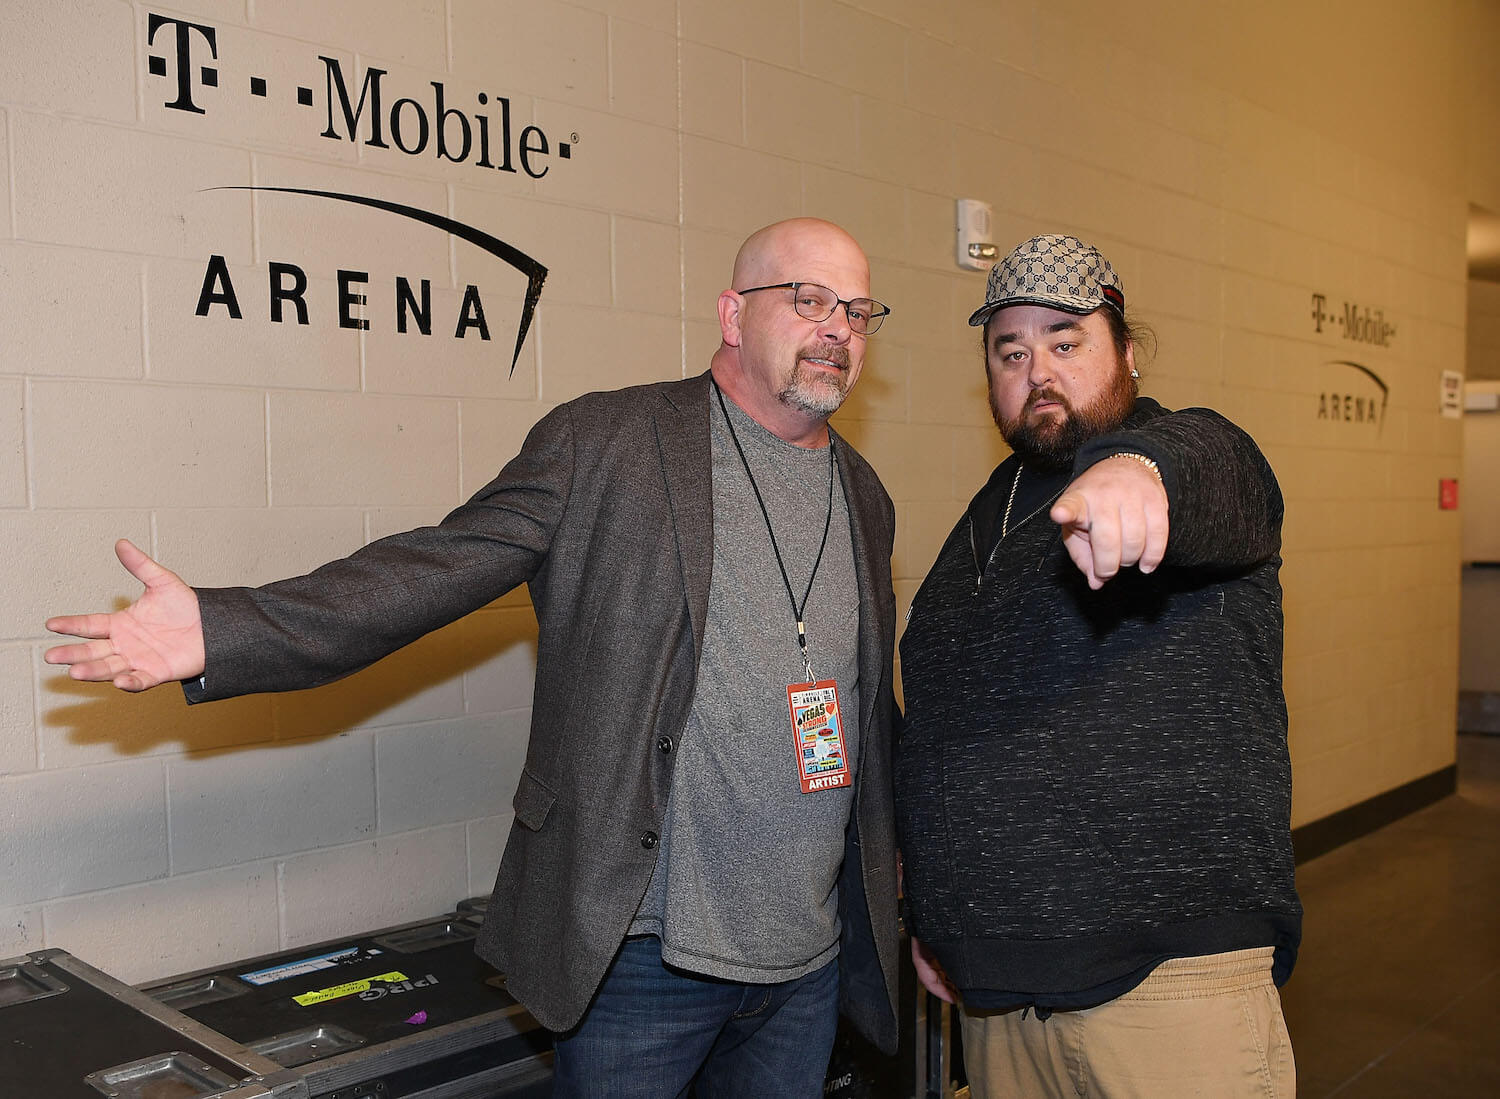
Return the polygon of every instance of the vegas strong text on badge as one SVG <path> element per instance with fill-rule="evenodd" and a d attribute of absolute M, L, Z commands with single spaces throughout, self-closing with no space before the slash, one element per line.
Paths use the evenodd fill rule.
<path fill-rule="evenodd" d="M 789 707 L 802 792 L 807 793 L 849 786 L 851 779 L 836 685 L 832 679 L 791 685 L 787 688 Z"/>

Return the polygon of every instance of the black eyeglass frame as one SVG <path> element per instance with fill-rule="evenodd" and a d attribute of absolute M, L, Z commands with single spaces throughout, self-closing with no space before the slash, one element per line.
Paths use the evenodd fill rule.
<path fill-rule="evenodd" d="M 794 293 L 793 306 L 798 315 L 807 320 L 819 323 L 830 318 L 840 305 L 844 306 L 852 331 L 864 336 L 872 335 L 879 329 L 885 317 L 891 314 L 890 308 L 873 298 L 841 299 L 830 287 L 808 281 L 772 284 L 735 291 L 738 295 L 773 289 L 792 289 Z M 803 311 L 800 300 L 796 295 L 802 286 L 814 287 L 825 291 L 834 298 L 834 303 L 823 316 L 809 316 Z M 861 301 L 869 302 L 871 306 L 863 330 L 857 327 L 849 310 L 851 305 Z"/>

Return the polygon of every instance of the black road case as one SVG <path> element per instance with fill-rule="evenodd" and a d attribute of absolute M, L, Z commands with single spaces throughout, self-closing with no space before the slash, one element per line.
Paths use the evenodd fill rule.
<path fill-rule="evenodd" d="M 313 1099 L 526 1099 L 551 1095 L 551 1036 L 505 991 L 503 978 L 472 952 L 477 923 L 455 915 L 239 962 L 144 985 L 142 992 L 298 1075 Z"/>
<path fill-rule="evenodd" d="M 268 1058 L 242 1046 L 60 950 L 50 949 L 0 962 L 0 1094 L 11 1099 L 205 1099 L 231 1096 L 235 1099 L 306 1099 L 308 1092 L 302 1081 Z"/>

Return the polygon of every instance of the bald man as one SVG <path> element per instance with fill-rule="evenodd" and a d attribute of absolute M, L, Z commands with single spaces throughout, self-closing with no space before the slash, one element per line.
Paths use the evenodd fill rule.
<path fill-rule="evenodd" d="M 744 242 L 718 306 L 722 342 L 703 376 L 583 396 L 545 415 L 498 477 L 438 525 L 385 538 L 305 576 L 256 588 L 194 589 L 125 541 L 115 548 L 146 593 L 126 611 L 50 619 L 49 630 L 94 639 L 49 650 L 48 662 L 72 664 L 70 675 L 132 691 L 180 680 L 190 702 L 316 686 L 348 674 L 526 582 L 540 623 L 534 705 L 525 767 L 513 800 L 515 817 L 476 950 L 507 975 L 509 990 L 555 1033 L 558 1096 L 820 1096 L 840 1007 L 866 1036 L 888 1052 L 896 1047 L 896 889 L 890 767 L 893 506 L 870 466 L 826 424 L 859 377 L 867 342 L 889 310 L 869 296 L 868 262 L 853 238 L 831 223 L 799 218 L 764 228 Z"/>

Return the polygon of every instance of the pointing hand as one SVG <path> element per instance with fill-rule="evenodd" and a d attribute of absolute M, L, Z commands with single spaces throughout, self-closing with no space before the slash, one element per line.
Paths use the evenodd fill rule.
<path fill-rule="evenodd" d="M 1123 567 L 1138 566 L 1143 573 L 1154 571 L 1165 555 L 1169 535 L 1168 502 L 1162 482 L 1148 466 L 1133 458 L 1116 456 L 1094 464 L 1076 478 L 1053 505 L 1049 517 L 1062 528 L 1064 543 L 1074 563 L 1084 573 L 1091 589 L 1098 590 Z"/>

